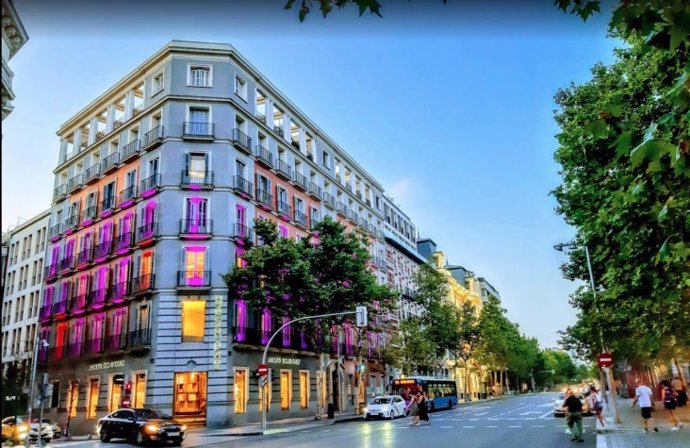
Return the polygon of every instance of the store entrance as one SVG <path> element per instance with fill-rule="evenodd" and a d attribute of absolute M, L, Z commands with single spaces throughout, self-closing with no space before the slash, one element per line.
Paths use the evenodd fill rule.
<path fill-rule="evenodd" d="M 200 424 L 204 425 L 206 420 L 207 386 L 207 372 L 182 372 L 175 374 L 174 407 L 174 416 L 185 422 Z"/>

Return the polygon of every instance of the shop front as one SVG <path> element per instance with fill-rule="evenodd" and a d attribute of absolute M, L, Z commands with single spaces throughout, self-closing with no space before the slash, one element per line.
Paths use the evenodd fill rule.
<path fill-rule="evenodd" d="M 207 388 L 207 372 L 180 372 L 174 374 L 173 416 L 181 421 L 205 424 L 206 418 Z"/>

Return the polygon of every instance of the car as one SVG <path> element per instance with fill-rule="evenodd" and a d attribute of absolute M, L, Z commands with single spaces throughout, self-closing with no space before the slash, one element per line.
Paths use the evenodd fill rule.
<path fill-rule="evenodd" d="M 566 397 L 565 392 L 560 392 L 557 396 L 554 401 L 553 406 L 554 417 L 562 417 L 566 415 L 566 411 L 564 407 L 563 408 L 563 403 Z M 592 415 L 589 409 L 588 403 L 584 395 L 577 393 L 574 395 L 581 400 L 583 406 L 582 411 L 582 415 Z"/>
<path fill-rule="evenodd" d="M 405 400 L 399 395 L 381 395 L 372 399 L 364 409 L 364 416 L 367 421 L 374 417 L 387 418 L 392 420 L 396 417 L 403 416 L 405 415 Z"/>
<path fill-rule="evenodd" d="M 56 422 L 52 422 L 50 419 L 44 418 L 42 421 L 42 425 L 49 426 L 53 433 L 53 438 L 56 439 L 60 438 L 63 434 L 62 429 Z"/>
<path fill-rule="evenodd" d="M 186 437 L 187 426 L 180 423 L 167 414 L 163 412 L 148 408 L 127 408 L 118 410 L 100 419 L 97 425 L 97 431 L 102 442 L 107 442 L 115 438 L 123 438 L 140 445 L 152 442 L 172 442 L 177 446 L 181 445 Z"/>
<path fill-rule="evenodd" d="M 53 427 L 49 424 L 42 423 L 40 426 L 40 434 L 41 440 L 45 443 L 51 442 L 54 437 Z M 32 443 L 36 442 L 39 436 L 39 426 L 38 419 L 35 419 L 33 423 L 31 423 L 28 435 L 29 438 Z"/>
<path fill-rule="evenodd" d="M 23 444 L 29 433 L 29 426 L 26 422 L 24 417 L 9 416 L 3 419 L 2 422 L 2 443 L 9 442 L 13 444 Z"/>

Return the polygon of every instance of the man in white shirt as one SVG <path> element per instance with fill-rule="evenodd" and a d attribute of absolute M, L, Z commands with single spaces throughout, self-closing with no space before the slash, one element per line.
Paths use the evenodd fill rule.
<path fill-rule="evenodd" d="M 651 414 L 653 397 L 653 391 L 639 379 L 635 380 L 636 386 L 636 395 L 632 405 L 633 409 L 635 405 L 639 400 L 642 417 L 644 424 L 644 429 L 647 434 L 649 431 L 649 425 L 652 426 L 655 433 L 659 432 L 655 424 Z"/>

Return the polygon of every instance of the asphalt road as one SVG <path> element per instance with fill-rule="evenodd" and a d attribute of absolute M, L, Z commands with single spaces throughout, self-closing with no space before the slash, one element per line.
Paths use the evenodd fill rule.
<path fill-rule="evenodd" d="M 584 417 L 585 443 L 570 442 L 570 436 L 566 432 L 565 418 L 553 418 L 552 404 L 556 394 L 538 394 L 459 406 L 454 409 L 431 414 L 431 426 L 410 427 L 407 420 L 355 422 L 327 425 L 269 436 L 234 437 L 213 435 L 204 431 L 195 431 L 190 433 L 184 445 L 190 447 L 315 447 L 336 448 L 340 447 L 357 448 L 440 448 L 447 447 L 480 448 L 512 447 L 519 448 L 595 447 L 594 417 Z M 66 447 L 73 448 L 95 448 L 128 447 L 127 442 L 102 443 L 98 441 L 82 442 L 58 442 L 50 445 L 54 448 Z"/>

